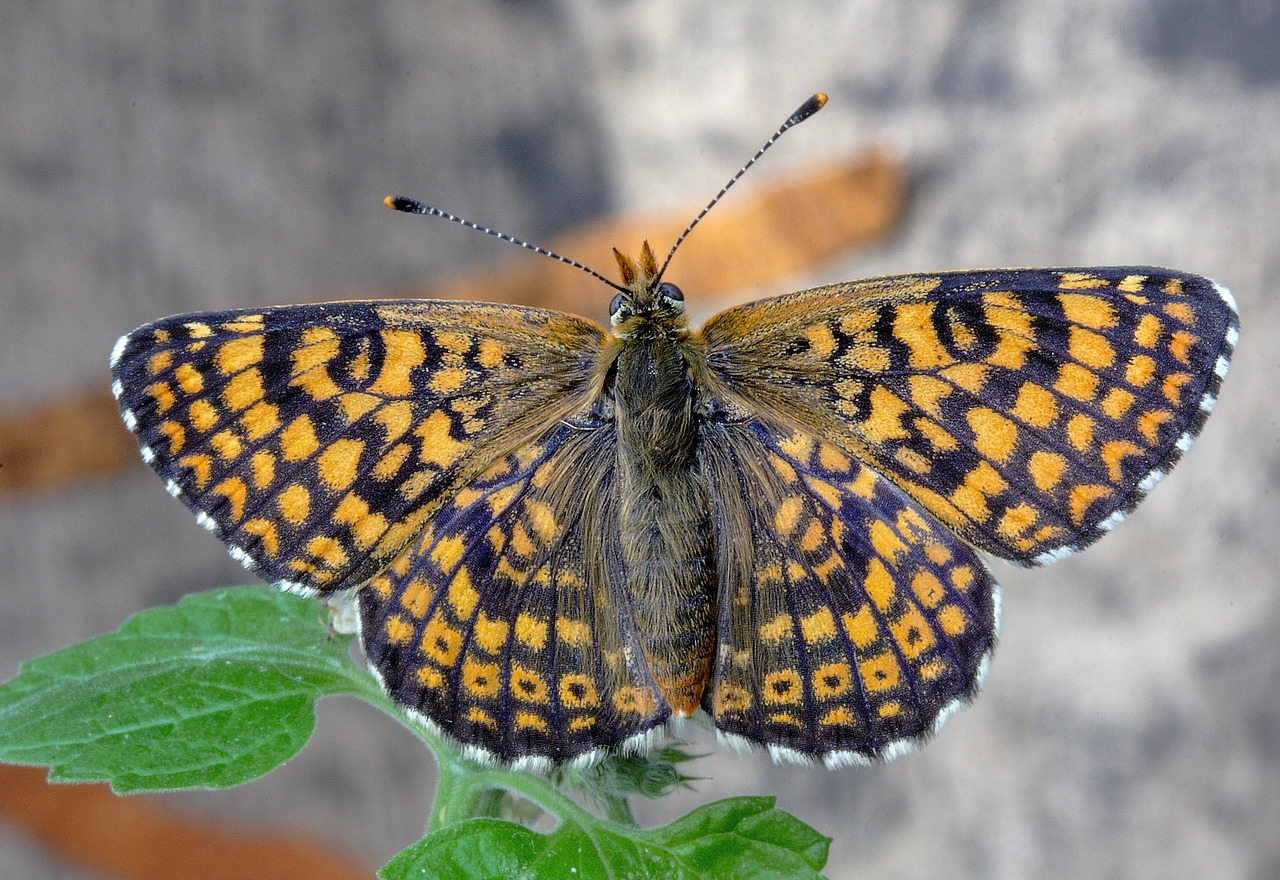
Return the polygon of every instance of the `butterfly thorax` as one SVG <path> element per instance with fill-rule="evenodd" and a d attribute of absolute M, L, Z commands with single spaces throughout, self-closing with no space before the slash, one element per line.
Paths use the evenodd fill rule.
<path fill-rule="evenodd" d="M 688 715 L 698 707 L 709 673 L 714 644 L 714 608 L 706 495 L 696 475 L 698 426 L 694 403 L 695 387 L 682 347 L 687 335 L 682 296 L 672 284 L 656 284 L 651 253 L 646 244 L 639 269 L 623 257 L 618 258 L 629 289 L 616 298 L 610 315 L 619 341 L 611 388 L 616 418 L 621 540 L 626 586 L 649 672 L 676 715 Z"/>

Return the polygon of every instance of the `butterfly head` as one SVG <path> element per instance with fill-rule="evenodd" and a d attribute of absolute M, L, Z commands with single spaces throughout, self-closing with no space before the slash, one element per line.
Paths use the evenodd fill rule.
<path fill-rule="evenodd" d="M 658 334 L 683 331 L 686 326 L 686 313 L 683 293 L 673 284 L 661 281 L 661 275 L 649 244 L 645 241 L 642 248 L 640 261 L 635 261 L 614 249 L 624 284 L 610 304 L 610 321 L 615 335 L 623 339 L 646 332 Z"/>

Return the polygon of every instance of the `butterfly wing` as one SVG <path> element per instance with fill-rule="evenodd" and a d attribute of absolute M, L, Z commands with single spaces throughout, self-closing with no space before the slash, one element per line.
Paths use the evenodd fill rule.
<path fill-rule="evenodd" d="M 304 592 L 339 590 L 366 582 L 418 535 L 444 502 L 493 460 L 544 430 L 547 424 L 582 407 L 599 392 L 592 382 L 604 333 L 590 322 L 552 312 L 495 305 L 426 301 L 340 303 L 176 316 L 143 327 L 120 339 L 112 356 L 113 386 L 126 423 L 137 436 L 145 459 L 206 527 L 218 534 L 238 560 L 278 585 Z"/>
<path fill-rule="evenodd" d="M 419 538 L 360 594 L 363 642 L 368 657 L 396 702 L 419 713 L 484 758 L 530 764 L 569 760 L 626 744 L 660 725 L 670 713 L 644 663 L 632 613 L 626 603 L 619 544 L 615 435 L 611 423 L 596 417 L 577 417 L 497 460 L 447 503 Z"/>
<path fill-rule="evenodd" d="M 776 758 L 822 760 L 830 766 L 890 758 L 932 734 L 950 711 L 974 695 L 997 633 L 998 589 L 974 551 L 937 524 L 900 489 L 835 446 L 803 432 L 755 421 L 707 424 L 700 458 L 713 514 L 720 527 L 715 538 L 718 568 L 718 631 L 712 683 L 702 703 L 723 736 L 769 746 Z"/>
<path fill-rule="evenodd" d="M 746 414 L 765 413 L 854 452 L 972 545 L 1023 565 L 1048 562 L 1088 545 L 1123 518 L 1187 449 L 1212 406 L 1239 333 L 1235 306 L 1226 289 L 1197 276 L 1151 268 L 984 271 L 890 277 L 818 288 L 731 309 L 711 319 L 703 330 L 711 392 Z"/>

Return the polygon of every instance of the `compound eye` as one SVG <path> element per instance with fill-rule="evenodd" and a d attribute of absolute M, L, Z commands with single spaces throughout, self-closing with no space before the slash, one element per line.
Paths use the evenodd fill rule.
<path fill-rule="evenodd" d="M 620 293 L 613 297 L 609 306 L 609 314 L 612 316 L 617 316 L 622 308 L 623 300 L 623 295 Z"/>
<path fill-rule="evenodd" d="M 670 283 L 664 282 L 659 285 L 658 294 L 663 297 L 676 302 L 684 302 L 684 294 L 678 287 Z"/>

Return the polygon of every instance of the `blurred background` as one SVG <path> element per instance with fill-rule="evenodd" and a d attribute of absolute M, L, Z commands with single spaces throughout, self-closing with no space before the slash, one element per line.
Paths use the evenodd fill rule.
<path fill-rule="evenodd" d="M 715 754 L 692 765 L 699 789 L 639 807 L 643 822 L 660 823 L 718 796 L 776 793 L 781 806 L 833 837 L 829 878 L 1280 877 L 1280 630 L 1277 406 L 1280 238 L 1280 0 L 1118 0 L 1107 2 L 744 0 L 574 0 L 162 2 L 49 0 L 0 4 L 0 397 L 11 450 L 37 436 L 37 461 L 61 442 L 105 450 L 112 434 L 90 418 L 109 382 L 105 361 L 117 335 L 171 312 L 402 293 L 430 280 L 468 276 L 501 259 L 540 260 L 442 221 L 395 215 L 380 204 L 385 193 L 404 193 L 539 243 L 616 218 L 693 214 L 789 112 L 816 89 L 831 94 L 827 109 L 791 134 L 727 200 L 723 210 L 780 180 L 874 148 L 893 156 L 906 175 L 887 234 L 764 283 L 704 298 L 676 260 L 670 274 L 702 317 L 739 299 L 873 274 L 1003 265 L 1156 264 L 1208 275 L 1230 286 L 1242 310 L 1242 341 L 1215 415 L 1182 465 L 1116 533 L 1088 552 L 1037 572 L 996 565 L 1004 591 L 1003 636 L 982 696 L 923 751 L 885 766 L 832 772 L 772 766 L 765 757 Z M 15 674 L 22 660 L 115 628 L 131 614 L 190 592 L 252 580 L 129 453 L 129 457 L 63 480 L 9 480 L 0 494 L 0 679 Z M 162 808 L 195 820 L 313 835 L 372 869 L 422 834 L 434 782 L 432 761 L 405 730 L 355 701 L 322 702 L 316 738 L 289 766 L 237 790 L 167 796 Z M 0 876 L 69 879 L 113 876 L 36 841 L 16 809 L 0 825 Z M 570 255 L 612 275 L 608 248 Z M 575 310 L 598 316 L 611 293 L 600 287 Z M 742 262 L 775 243 L 741 241 Z M 802 248 L 807 228 L 783 228 Z M 640 235 L 611 243 L 634 253 Z"/>

